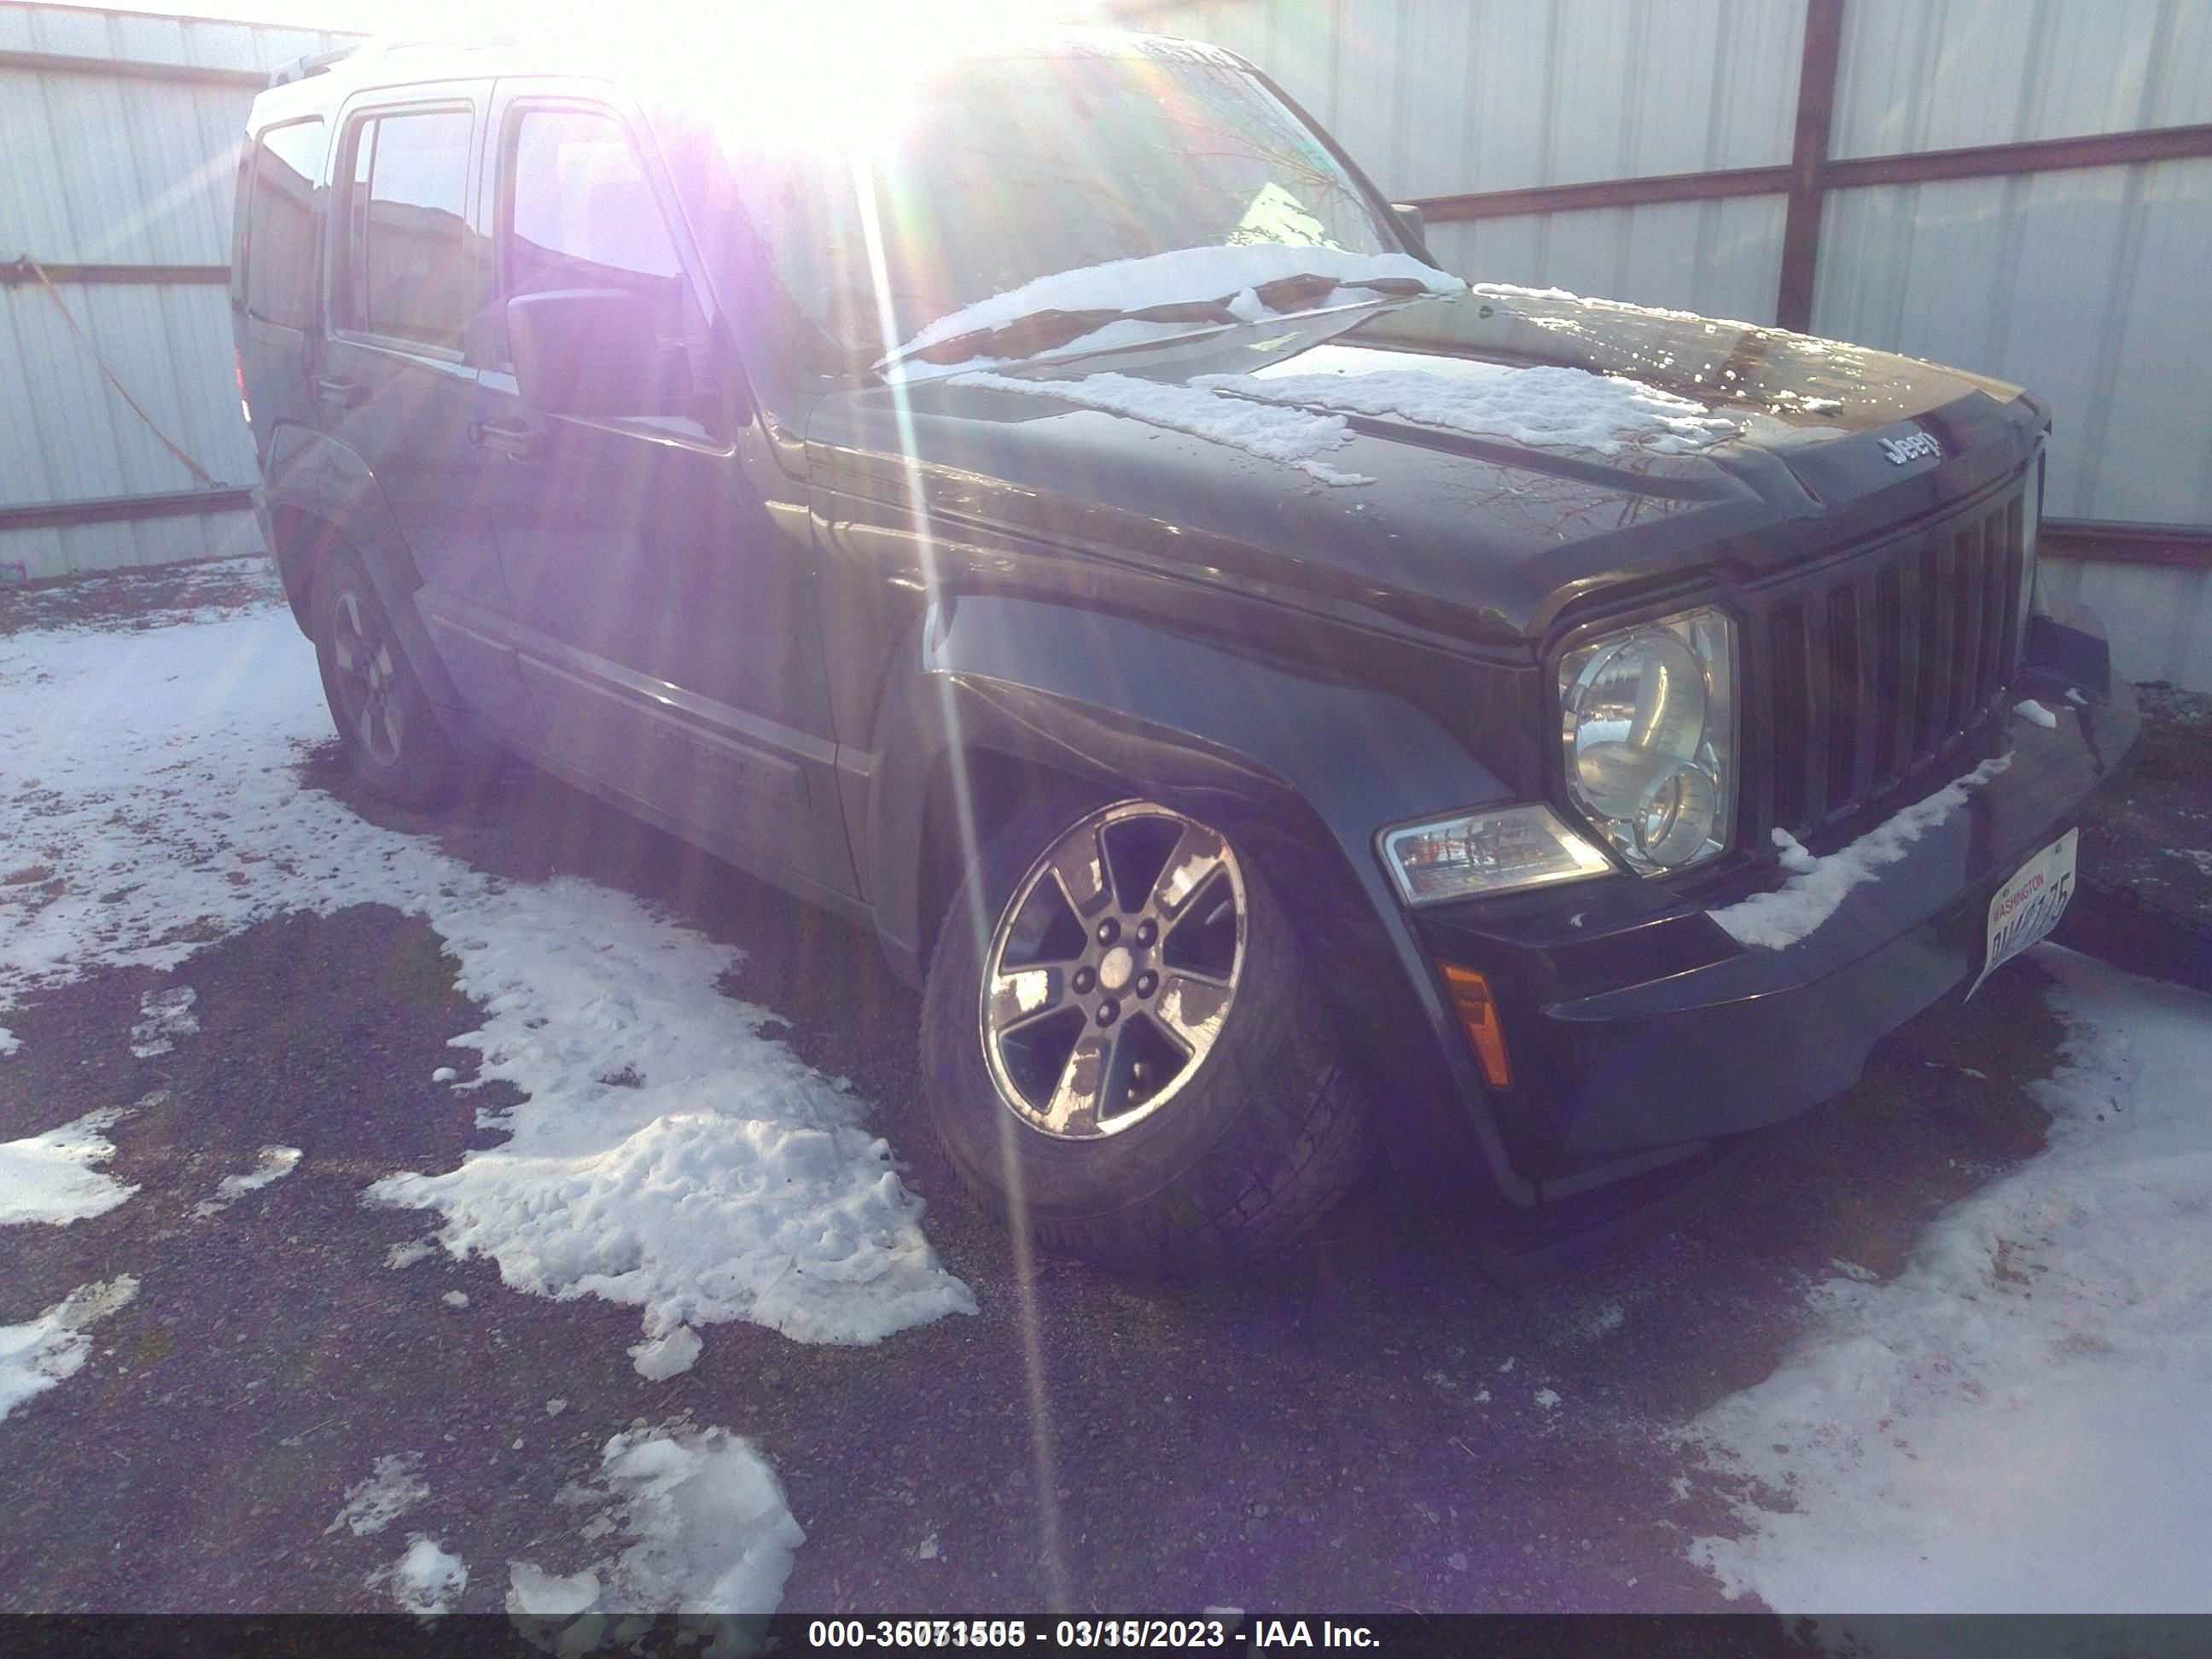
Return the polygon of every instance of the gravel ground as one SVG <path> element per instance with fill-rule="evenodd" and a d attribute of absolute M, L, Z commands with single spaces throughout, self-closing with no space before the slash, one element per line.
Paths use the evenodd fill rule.
<path fill-rule="evenodd" d="M 1696 1534 L 1729 1532 L 1735 1490 L 1687 1459 L 1669 1434 L 1712 1401 L 1764 1376 L 1808 1318 L 1803 1292 L 1845 1262 L 1887 1277 L 1932 1215 L 2041 1146 L 2045 1117 L 2021 1086 L 2051 1069 L 2059 1033 L 2031 962 L 2002 973 L 1969 1006 L 1943 1003 L 1884 1044 L 1857 1088 L 1747 1156 L 1711 1203 L 1602 1264 L 1564 1275 L 1503 1272 L 1469 1252 L 1449 1210 L 1407 1214 L 1379 1177 L 1310 1249 L 1237 1281 L 1158 1288 L 1049 1261 L 1028 1279 L 937 1158 L 915 1090 L 917 999 L 882 969 L 869 938 L 532 774 L 514 770 L 489 798 L 434 825 L 354 803 L 490 871 L 524 878 L 574 872 L 655 901 L 747 953 L 729 994 L 780 1012 L 806 1061 L 854 1080 L 929 1207 L 927 1233 L 981 1307 L 862 1349 L 801 1346 L 753 1325 L 715 1326 L 695 1370 L 648 1384 L 629 1364 L 635 1312 L 592 1299 L 556 1304 L 506 1291 L 485 1262 L 386 1267 L 386 1251 L 423 1233 L 421 1213 L 364 1207 L 361 1190 L 391 1169 L 446 1170 L 482 1139 L 469 1098 L 428 1080 L 477 1018 L 427 926 L 380 908 L 280 917 L 208 945 L 172 973 L 105 971 L 34 998 L 8 1016 L 23 1047 L 0 1067 L 0 1140 L 131 1101 L 111 1170 L 142 1190 L 109 1214 L 64 1226 L 0 1229 L 0 1324 L 29 1318 L 89 1279 L 137 1274 L 137 1298 L 100 1326 L 85 1369 L 0 1424 L 14 1520 L 0 1527 L 0 1609 L 373 1609 L 391 1605 L 367 1580 L 421 1529 L 470 1563 L 462 1609 L 498 1608 L 513 1558 L 571 1571 L 596 1553 L 556 1494 L 593 1473 L 605 1440 L 639 1419 L 725 1425 L 770 1458 L 805 1534 L 783 1598 L 787 1611 L 1195 1610 L 1205 1604 L 1379 1611 L 1718 1608 L 1731 1606 L 1683 1552 Z M 0 630 L 70 620 L 131 628 L 255 599 L 220 574 L 176 573 L 0 595 Z M 421 1453 L 431 1497 L 382 1534 L 329 1530 L 348 1487 L 398 1452 Z M 148 990 L 192 987 L 203 1030 L 155 1059 L 133 1059 L 128 1033 Z M 272 1141 L 303 1150 L 298 1171 L 199 1221 L 191 1209 Z M 311 786 L 343 793 L 334 749 L 305 767 Z"/>
<path fill-rule="evenodd" d="M 2094 802 L 2085 819 L 2080 854 L 2084 866 L 2118 889 L 2212 928 L 2212 697 L 2151 681 L 2136 689 L 2143 719 L 2143 735 L 2112 787 Z"/>

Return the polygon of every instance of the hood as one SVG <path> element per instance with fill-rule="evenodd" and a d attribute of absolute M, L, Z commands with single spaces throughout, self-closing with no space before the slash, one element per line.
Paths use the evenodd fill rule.
<path fill-rule="evenodd" d="M 1748 580 L 1784 561 L 1873 535 L 1980 488 L 2021 465 L 2039 440 L 2044 411 L 2014 387 L 1911 360 L 1776 330 L 1545 293 L 1491 289 L 1391 307 L 1274 320 L 1130 349 L 977 369 L 827 397 L 808 423 L 810 476 L 820 488 L 904 503 L 918 482 L 931 514 L 1224 586 L 1294 593 L 1471 639 L 1524 639 L 1544 632 L 1564 605 L 1600 590 L 1668 580 L 1707 568 L 1719 580 Z"/>

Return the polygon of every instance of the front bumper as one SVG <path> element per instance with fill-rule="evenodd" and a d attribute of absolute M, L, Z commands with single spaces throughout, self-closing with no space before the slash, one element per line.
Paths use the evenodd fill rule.
<path fill-rule="evenodd" d="M 1978 971 L 1989 900 L 2005 878 L 2077 821 L 2081 806 L 2133 744 L 2139 723 L 2132 693 L 2118 681 L 2069 702 L 2070 678 L 2031 669 L 2007 697 L 2002 713 L 1916 793 L 1922 797 L 1993 756 L 2009 755 L 2009 764 L 1846 896 L 1828 920 L 1780 950 L 1739 945 L 1709 913 L 1786 879 L 1769 857 L 1685 894 L 1667 895 L 1627 876 L 1422 912 L 1417 927 L 1431 957 L 1482 969 L 1500 1004 L 1515 1067 L 1514 1088 L 1491 1091 L 1487 1102 L 1513 1165 L 1541 1192 L 1555 1194 L 1630 1163 L 1784 1121 L 1851 1085 L 1874 1043 Z M 2033 696 L 2057 717 L 2053 729 L 2011 711 L 2013 702 Z"/>

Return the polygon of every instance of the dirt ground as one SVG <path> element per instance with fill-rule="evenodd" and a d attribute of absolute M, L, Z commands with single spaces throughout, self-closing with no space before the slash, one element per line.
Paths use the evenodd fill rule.
<path fill-rule="evenodd" d="M 386 1251 L 424 1232 L 421 1213 L 364 1206 L 362 1189 L 393 1169 L 445 1170 L 483 1140 L 470 1099 L 428 1080 L 478 1019 L 426 923 L 379 907 L 278 917 L 209 944 L 172 972 L 98 970 L 9 1013 L 23 1047 L 0 1071 L 0 1141 L 129 1102 L 111 1171 L 141 1191 L 118 1210 L 69 1225 L 0 1228 L 0 1324 L 29 1318 L 87 1279 L 137 1274 L 137 1298 L 101 1326 L 84 1370 L 0 1423 L 12 1519 L 0 1523 L 0 1610 L 376 1610 L 399 1536 L 330 1530 L 346 1490 L 386 1454 L 422 1453 L 434 1496 L 408 1517 L 471 1564 L 462 1609 L 498 1609 L 512 1559 L 568 1572 L 595 1553 L 561 1491 L 592 1473 L 606 1437 L 640 1420 L 724 1425 L 770 1459 L 805 1535 L 783 1596 L 787 1611 L 1194 1610 L 1213 1605 L 1382 1611 L 1728 1608 L 1684 1549 L 1698 1534 L 1732 1532 L 1738 1488 L 1707 1472 L 1674 1435 L 1704 1407 L 1765 1376 L 1808 1320 L 1805 1291 L 1845 1264 L 1887 1278 L 1937 1212 L 2040 1149 L 2046 1118 L 2024 1086 L 2051 1070 L 2061 1034 L 2031 962 L 1997 975 L 1970 1005 L 1945 1001 L 1881 1045 L 1856 1089 L 1750 1152 L 1711 1201 L 1603 1263 L 1563 1274 L 1505 1273 L 1466 1248 L 1464 1216 L 1403 1206 L 1380 1174 L 1310 1248 L 1239 1279 L 1163 1288 L 1050 1261 L 1028 1278 L 935 1153 L 916 1089 L 916 1001 L 860 933 L 537 775 L 516 770 L 493 796 L 437 823 L 352 804 L 480 867 L 525 880 L 574 872 L 654 902 L 746 953 L 729 994 L 780 1012 L 805 1060 L 854 1082 L 928 1208 L 926 1231 L 981 1307 L 862 1349 L 805 1346 L 751 1325 L 715 1326 L 694 1370 L 654 1384 L 630 1368 L 635 1312 L 592 1299 L 556 1303 L 507 1291 L 484 1261 L 386 1267 Z M 0 627 L 157 626 L 180 612 L 266 602 L 266 586 L 185 571 L 0 594 Z M 2212 846 L 2203 817 L 2203 709 L 2156 712 L 2134 787 L 2090 845 Z M 154 1059 L 133 1059 L 128 1034 L 146 991 L 193 988 L 202 1032 Z M 221 1176 L 270 1141 L 302 1148 L 301 1169 L 208 1222 L 191 1213 Z M 308 787 L 344 793 L 332 749 L 303 769 Z"/>

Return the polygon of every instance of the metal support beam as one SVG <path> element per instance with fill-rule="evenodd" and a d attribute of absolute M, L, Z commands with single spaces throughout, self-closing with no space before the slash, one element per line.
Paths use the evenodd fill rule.
<path fill-rule="evenodd" d="M 0 532 L 210 514 L 251 509 L 252 490 L 242 486 L 220 489 L 0 506 Z"/>
<path fill-rule="evenodd" d="M 1782 328 L 1802 333 L 1810 330 L 1826 184 L 1824 174 L 1830 143 L 1842 29 L 1844 0 L 1807 0 L 1788 204 L 1780 264 L 1776 320 Z"/>
<path fill-rule="evenodd" d="M 15 50 L 0 51 L 0 70 L 21 69 L 46 72 L 80 73 L 109 78 L 148 79 L 259 89 L 269 85 L 270 76 L 267 70 L 234 69 Z"/>
<path fill-rule="evenodd" d="M 1417 203 L 1429 223 L 1780 193 L 1790 187 L 1791 170 L 1779 166 L 1613 179 L 1421 198 Z"/>
<path fill-rule="evenodd" d="M 2040 531 L 2039 550 L 2049 556 L 2087 562 L 2136 563 L 2212 569 L 2212 527 L 2112 521 L 2045 520 Z"/>
<path fill-rule="evenodd" d="M 228 265 L 121 264 L 58 264 L 40 261 L 39 265 L 53 283 L 67 285 L 123 285 L 131 286 L 228 285 L 232 272 Z M 0 288 L 33 284 L 39 278 L 28 258 L 0 263 Z"/>

